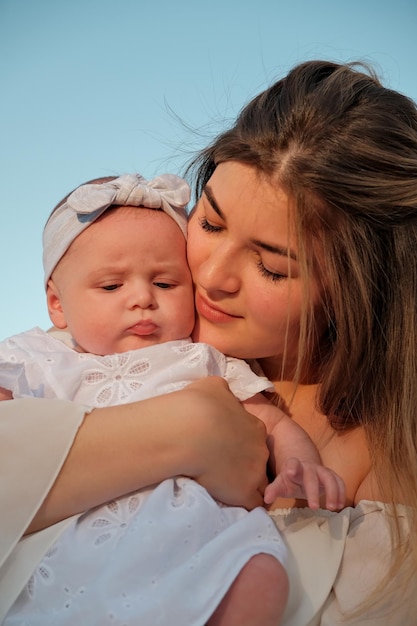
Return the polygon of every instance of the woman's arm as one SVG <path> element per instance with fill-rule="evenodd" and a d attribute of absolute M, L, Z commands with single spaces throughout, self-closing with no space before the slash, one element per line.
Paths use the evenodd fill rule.
<path fill-rule="evenodd" d="M 176 475 L 185 475 L 195 479 L 215 497 L 225 503 L 244 506 L 249 509 L 262 504 L 262 494 L 267 483 L 265 471 L 268 454 L 265 429 L 260 421 L 245 411 L 231 393 L 223 379 L 210 377 L 172 394 L 121 406 L 96 409 L 86 416 L 57 478 L 27 530 L 32 532 L 72 515 L 103 503 L 111 499 Z"/>

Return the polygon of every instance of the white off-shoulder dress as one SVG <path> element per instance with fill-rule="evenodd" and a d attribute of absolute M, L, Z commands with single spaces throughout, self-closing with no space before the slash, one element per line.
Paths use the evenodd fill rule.
<path fill-rule="evenodd" d="M 268 552 L 284 563 L 287 551 L 273 521 L 264 509 L 258 508 L 250 512 L 238 507 L 226 507 L 219 504 L 197 483 L 187 478 L 177 477 L 113 501 L 63 523 L 56 533 L 50 529 L 50 542 L 39 539 L 43 547 L 42 557 L 30 568 L 24 561 L 24 539 L 7 561 L 4 579 L 9 586 L 13 577 L 22 579 L 24 568 L 27 577 L 5 618 L 4 625 L 53 626 L 80 624 L 96 625 L 204 625 L 243 566 L 256 554 Z M 256 376 L 244 362 L 227 358 L 207 345 L 184 340 L 161 344 L 130 352 L 106 356 L 78 353 L 57 338 L 36 328 L 6 340 L 0 347 L 0 386 L 11 389 L 15 397 L 54 398 L 72 400 L 87 407 L 115 405 L 174 391 L 208 374 L 224 377 L 237 397 L 244 399 L 271 386 L 266 379 Z M 32 542 L 31 559 L 36 552 L 36 537 L 27 539 Z M 31 473 L 26 476 L 27 490 L 31 489 Z M 40 439 L 49 435 L 40 431 L 36 435 Z"/>

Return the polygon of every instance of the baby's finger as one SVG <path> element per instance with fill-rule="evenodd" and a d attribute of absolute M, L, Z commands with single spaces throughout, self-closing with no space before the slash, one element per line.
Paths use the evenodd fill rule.
<path fill-rule="evenodd" d="M 332 471 L 327 468 L 320 467 L 318 471 L 320 482 L 325 495 L 325 505 L 328 510 L 336 510 L 343 508 L 345 500 L 345 490 L 344 483 L 340 477 Z"/>
<path fill-rule="evenodd" d="M 319 477 L 317 471 L 317 466 L 307 466 L 306 463 L 303 467 L 303 483 L 305 495 L 308 505 L 312 509 L 318 509 L 320 505 L 320 482 Z"/>

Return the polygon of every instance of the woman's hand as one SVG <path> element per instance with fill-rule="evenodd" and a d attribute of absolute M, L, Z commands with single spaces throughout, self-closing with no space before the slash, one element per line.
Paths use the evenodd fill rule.
<path fill-rule="evenodd" d="M 263 423 L 245 410 L 239 401 L 233 396 L 224 380 L 217 377 L 209 377 L 190 385 L 183 391 L 189 396 L 187 414 L 189 420 L 183 433 L 185 449 L 183 453 L 183 459 L 189 458 L 190 466 L 184 468 L 183 473 L 195 479 L 210 492 L 212 496 L 229 505 L 240 505 L 250 509 L 263 504 L 263 493 L 267 484 L 266 469 L 268 458 L 268 451 L 266 443 L 266 430 Z"/>
<path fill-rule="evenodd" d="M 212 496 L 229 505 L 240 505 L 250 509 L 263 504 L 263 493 L 267 484 L 266 465 L 268 456 L 265 428 L 262 422 L 244 410 L 239 401 L 232 395 L 223 379 L 214 376 L 191 384 L 183 390 L 134 403 L 92 410 L 84 419 L 61 470 L 27 532 L 33 532 L 74 514 L 82 512 L 120 496 L 158 483 L 167 478 L 183 475 L 196 479 Z"/>

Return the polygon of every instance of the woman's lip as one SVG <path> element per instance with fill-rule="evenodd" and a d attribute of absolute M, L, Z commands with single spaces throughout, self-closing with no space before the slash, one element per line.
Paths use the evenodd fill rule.
<path fill-rule="evenodd" d="M 156 324 L 148 320 L 147 320 L 136 323 L 128 329 L 130 333 L 140 336 L 145 336 L 153 334 L 157 328 Z"/>
<path fill-rule="evenodd" d="M 209 321 L 217 323 L 228 322 L 240 318 L 240 316 L 236 316 L 228 313 L 212 305 L 208 302 L 197 292 L 195 297 L 195 301 L 197 312 L 203 317 Z"/>

